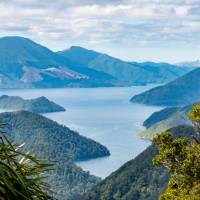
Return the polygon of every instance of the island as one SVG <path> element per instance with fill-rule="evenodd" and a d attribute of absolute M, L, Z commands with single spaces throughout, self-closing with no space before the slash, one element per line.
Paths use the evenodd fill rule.
<path fill-rule="evenodd" d="M 65 111 L 65 108 L 57 104 L 52 101 L 48 100 L 47 98 L 43 96 L 38 98 L 32 99 L 22 99 L 24 98 L 17 96 L 13 96 L 4 95 L 0 96 L 0 109 L 7 110 L 15 110 L 13 111 L 22 110 L 33 112 L 36 113 L 45 113 L 56 112 L 60 112 Z"/>

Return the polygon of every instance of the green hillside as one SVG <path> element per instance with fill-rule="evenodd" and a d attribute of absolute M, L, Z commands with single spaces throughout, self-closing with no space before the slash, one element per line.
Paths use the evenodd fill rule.
<path fill-rule="evenodd" d="M 158 199 L 159 194 L 164 190 L 166 186 L 169 179 L 169 174 L 164 168 L 155 166 L 151 163 L 154 156 L 158 153 L 156 147 L 152 145 L 134 159 L 130 161 L 123 165 L 123 166 L 88 192 L 83 195 L 78 199 L 83 200 L 154 200 Z M 175 138 L 184 136 L 187 137 L 191 137 L 195 132 L 193 128 L 188 126 L 181 126 L 170 129 Z"/>
<path fill-rule="evenodd" d="M 99 180 L 99 179 L 91 175 L 75 165 L 72 161 L 78 160 L 82 160 L 106 156 L 110 154 L 107 148 L 96 142 L 90 139 L 84 137 L 66 127 L 59 124 L 38 114 L 25 111 L 20 111 L 16 112 L 8 112 L 0 114 L 0 121 L 6 123 L 7 125 L 5 129 L 6 136 L 17 144 L 26 144 L 26 151 L 35 153 L 41 158 L 47 158 L 51 162 L 56 164 L 56 171 L 51 171 L 48 175 L 48 181 L 52 186 L 54 192 L 53 196 L 61 200 L 66 200 L 71 199 L 77 195 L 87 190 L 96 184 Z"/>
<path fill-rule="evenodd" d="M 144 138 L 151 139 L 157 134 L 161 132 L 163 132 L 175 126 L 182 125 L 192 125 L 192 124 L 188 117 L 188 112 L 190 112 L 193 106 L 194 105 L 187 105 L 189 106 L 181 107 L 167 108 L 153 114 L 143 123 L 148 125 L 148 128 L 144 131 L 140 133 L 139 134 L 140 137 Z"/>
<path fill-rule="evenodd" d="M 57 52 L 59 56 L 61 56 L 74 63 L 76 63 L 84 68 L 92 69 L 97 71 L 106 73 L 115 78 L 116 79 L 111 82 L 115 85 L 142 85 L 150 83 L 162 83 L 171 81 L 184 74 L 191 70 L 191 68 L 181 67 L 177 67 L 173 65 L 165 63 L 159 63 L 147 62 L 143 63 L 131 62 L 127 62 L 105 54 L 80 47 L 74 46 L 66 50 Z"/>
<path fill-rule="evenodd" d="M 4 95 L 0 96 L 0 109 L 11 110 L 24 110 L 39 113 L 43 113 L 56 112 L 65 111 L 65 108 L 51 101 L 44 97 L 43 96 L 38 98 L 32 99 L 28 99 L 26 100 L 20 97 L 16 96 L 11 96 Z"/>
<path fill-rule="evenodd" d="M 172 115 L 179 110 L 180 110 L 180 107 L 168 107 L 159 111 L 155 112 L 143 122 L 143 126 L 145 126 L 147 128 L 151 127 L 153 125 L 158 122 L 159 122 L 168 118 Z"/>
<path fill-rule="evenodd" d="M 139 103 L 151 105 L 168 106 L 179 106 L 191 104 L 199 101 L 200 99 L 200 72 L 200 68 L 198 68 L 177 79 L 165 85 L 154 88 L 150 90 L 137 95 L 133 97 L 130 101 L 134 103 Z"/>

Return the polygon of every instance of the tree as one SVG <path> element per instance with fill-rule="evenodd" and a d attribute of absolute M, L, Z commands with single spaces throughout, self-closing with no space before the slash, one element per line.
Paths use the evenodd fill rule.
<path fill-rule="evenodd" d="M 197 105 L 192 108 L 192 110 L 188 115 L 190 119 L 193 123 L 197 131 L 198 135 L 200 134 L 200 103 L 197 104 Z"/>
<path fill-rule="evenodd" d="M 5 136 L 3 129 L 4 125 L 1 124 L 0 127 L 0 200 L 44 200 L 48 199 L 47 191 L 49 190 L 49 185 L 45 181 L 44 171 L 45 172 L 51 169 L 53 167 L 44 160 L 37 159 L 35 155 L 32 155 L 28 153 L 23 153 L 23 145 L 16 145 L 11 143 Z"/>
<path fill-rule="evenodd" d="M 197 136 L 193 137 L 196 139 L 180 138 L 174 140 L 170 132 L 166 132 L 156 136 L 152 141 L 157 145 L 159 150 L 159 154 L 153 159 L 153 163 L 157 165 L 162 165 L 168 169 L 171 175 L 171 178 L 165 191 L 159 198 L 161 200 L 200 200 L 200 144 L 198 141 Z M 192 110 L 189 114 L 189 117 L 194 124 L 197 131 L 200 131 L 200 104 L 195 105 Z"/>

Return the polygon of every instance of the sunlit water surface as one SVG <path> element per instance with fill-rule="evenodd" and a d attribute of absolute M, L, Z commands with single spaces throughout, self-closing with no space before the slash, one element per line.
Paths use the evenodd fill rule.
<path fill-rule="evenodd" d="M 13 90 L 0 90 L 0 94 L 15 95 L 27 98 L 33 98 L 41 96 L 44 96 L 52 100 L 66 108 L 66 112 L 62 112 L 45 114 L 47 117 L 67 126 L 72 129 L 77 131 L 81 134 L 97 141 L 106 146 L 110 150 L 111 156 L 85 161 L 77 162 L 76 164 L 85 170 L 90 171 L 90 173 L 104 178 L 117 169 L 126 162 L 136 156 L 146 148 L 151 142 L 138 138 L 137 133 L 145 129 L 144 128 L 141 123 L 152 113 L 161 109 L 161 107 L 148 106 L 130 103 L 129 101 L 131 97 L 152 87 L 153 86 L 133 86 L 135 87 L 111 88 L 76 88 L 54 89 L 35 89 Z"/>

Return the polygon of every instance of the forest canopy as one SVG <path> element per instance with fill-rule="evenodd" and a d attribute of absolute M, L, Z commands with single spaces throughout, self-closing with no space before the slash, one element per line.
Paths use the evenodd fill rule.
<path fill-rule="evenodd" d="M 172 134 L 168 132 L 163 133 L 155 137 L 153 141 L 157 146 L 159 150 L 159 155 L 155 156 L 153 160 L 154 164 L 163 166 L 168 169 L 171 175 L 168 185 L 166 189 L 159 199 L 162 200 L 168 200 L 172 199 L 181 200 L 196 200 L 200 199 L 200 143 L 198 137 L 200 129 L 200 104 L 197 104 L 192 110 L 189 114 L 189 119 L 193 122 L 197 132 L 197 134 L 190 139 L 182 137 L 183 138 L 173 139 Z"/>

